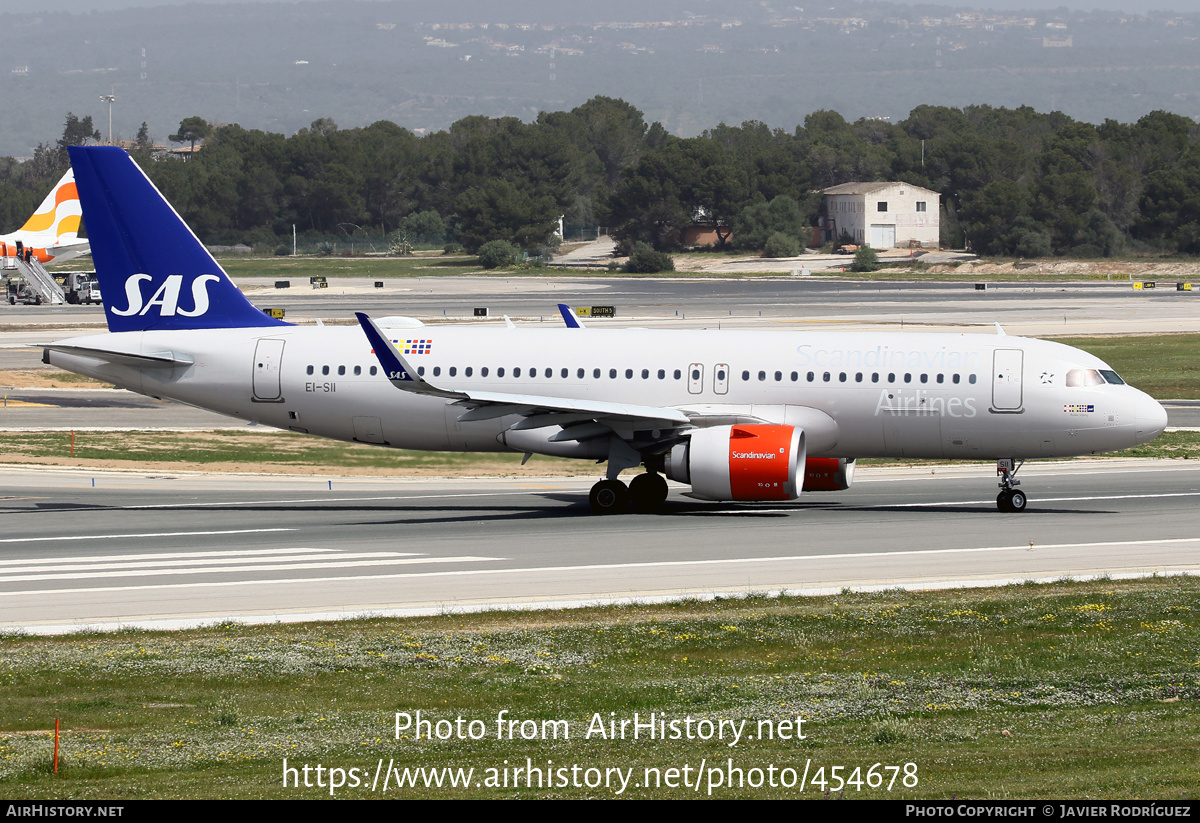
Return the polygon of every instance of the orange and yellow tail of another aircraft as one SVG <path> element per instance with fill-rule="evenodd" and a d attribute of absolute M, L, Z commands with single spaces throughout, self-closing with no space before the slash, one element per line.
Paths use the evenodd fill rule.
<path fill-rule="evenodd" d="M 89 253 L 89 242 L 78 238 L 82 213 L 72 169 L 68 169 L 66 173 L 50 192 L 35 212 L 18 231 L 5 235 L 0 235 L 0 256 L 17 256 L 19 243 L 21 256 L 28 253 L 42 263 L 61 262 Z"/>

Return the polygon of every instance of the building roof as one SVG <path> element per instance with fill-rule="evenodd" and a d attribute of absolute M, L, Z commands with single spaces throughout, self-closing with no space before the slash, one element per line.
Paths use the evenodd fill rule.
<path fill-rule="evenodd" d="M 829 195 L 863 195 L 872 194 L 883 190 L 902 186 L 940 196 L 939 193 L 919 186 L 902 182 L 850 182 L 824 189 L 822 194 Z"/>

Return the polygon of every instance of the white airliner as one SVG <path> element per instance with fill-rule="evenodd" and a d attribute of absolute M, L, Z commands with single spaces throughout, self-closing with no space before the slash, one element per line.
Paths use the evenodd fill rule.
<path fill-rule="evenodd" d="M 68 170 L 35 212 L 18 231 L 0 237 L 0 256 L 23 256 L 27 249 L 40 263 L 63 262 L 87 254 L 89 250 L 88 240 L 77 238 L 80 222 L 81 209 L 72 170 Z"/>
<path fill-rule="evenodd" d="M 999 509 L 1024 511 L 1027 499 L 1014 476 L 1022 459 L 1110 452 L 1150 441 L 1166 427 L 1166 412 L 1153 398 L 1126 384 L 1103 361 L 1066 345 L 998 334 L 821 333 L 517 327 L 513 325 L 427 326 L 412 318 L 359 318 L 359 327 L 296 326 L 272 319 L 251 305 L 135 164 L 119 148 L 71 148 L 110 332 L 46 345 L 45 362 L 155 397 L 166 397 L 283 429 L 395 448 L 555 455 L 607 462 L 606 475 L 589 494 L 595 512 L 654 511 L 667 497 L 666 477 L 690 485 L 692 496 L 715 501 L 774 501 L 795 499 L 802 491 L 847 489 L 858 457 L 996 459 L 1000 480 Z M 647 469 L 627 486 L 617 476 L 640 465 Z"/>

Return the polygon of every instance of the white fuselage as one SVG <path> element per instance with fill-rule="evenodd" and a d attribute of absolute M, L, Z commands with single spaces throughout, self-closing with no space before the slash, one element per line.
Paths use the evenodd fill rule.
<path fill-rule="evenodd" d="M 1097 358 L 1062 344 L 1002 335 L 513 328 L 483 325 L 383 328 L 412 364 L 439 388 L 635 404 L 682 410 L 700 427 L 748 419 L 804 425 L 818 409 L 820 421 L 809 440 L 809 456 L 949 458 L 1055 457 L 1115 451 L 1148 441 L 1161 432 L 1166 420 L 1162 407 L 1145 393 L 1125 384 L 1068 385 L 1067 373 L 1109 368 Z M 464 407 L 449 400 L 399 390 L 386 379 L 360 327 L 282 327 L 130 332 L 78 338 L 61 343 L 138 355 L 172 354 L 182 363 L 148 366 L 53 349 L 47 362 L 148 395 L 169 398 L 243 419 L 320 436 L 410 449 L 468 451 L 538 451 L 525 440 L 514 450 L 500 436 L 521 419 L 515 415 L 461 423 Z"/>

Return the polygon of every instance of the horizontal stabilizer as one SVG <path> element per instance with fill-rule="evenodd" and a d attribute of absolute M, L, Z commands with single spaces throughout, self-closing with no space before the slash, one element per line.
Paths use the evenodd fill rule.
<path fill-rule="evenodd" d="M 47 358 L 50 351 L 84 356 L 121 364 L 132 365 L 139 368 L 156 367 L 177 367 L 193 365 L 194 360 L 190 355 L 169 351 L 161 351 L 142 353 L 95 347 L 51 343 L 43 345 L 43 362 L 48 362 Z"/>

